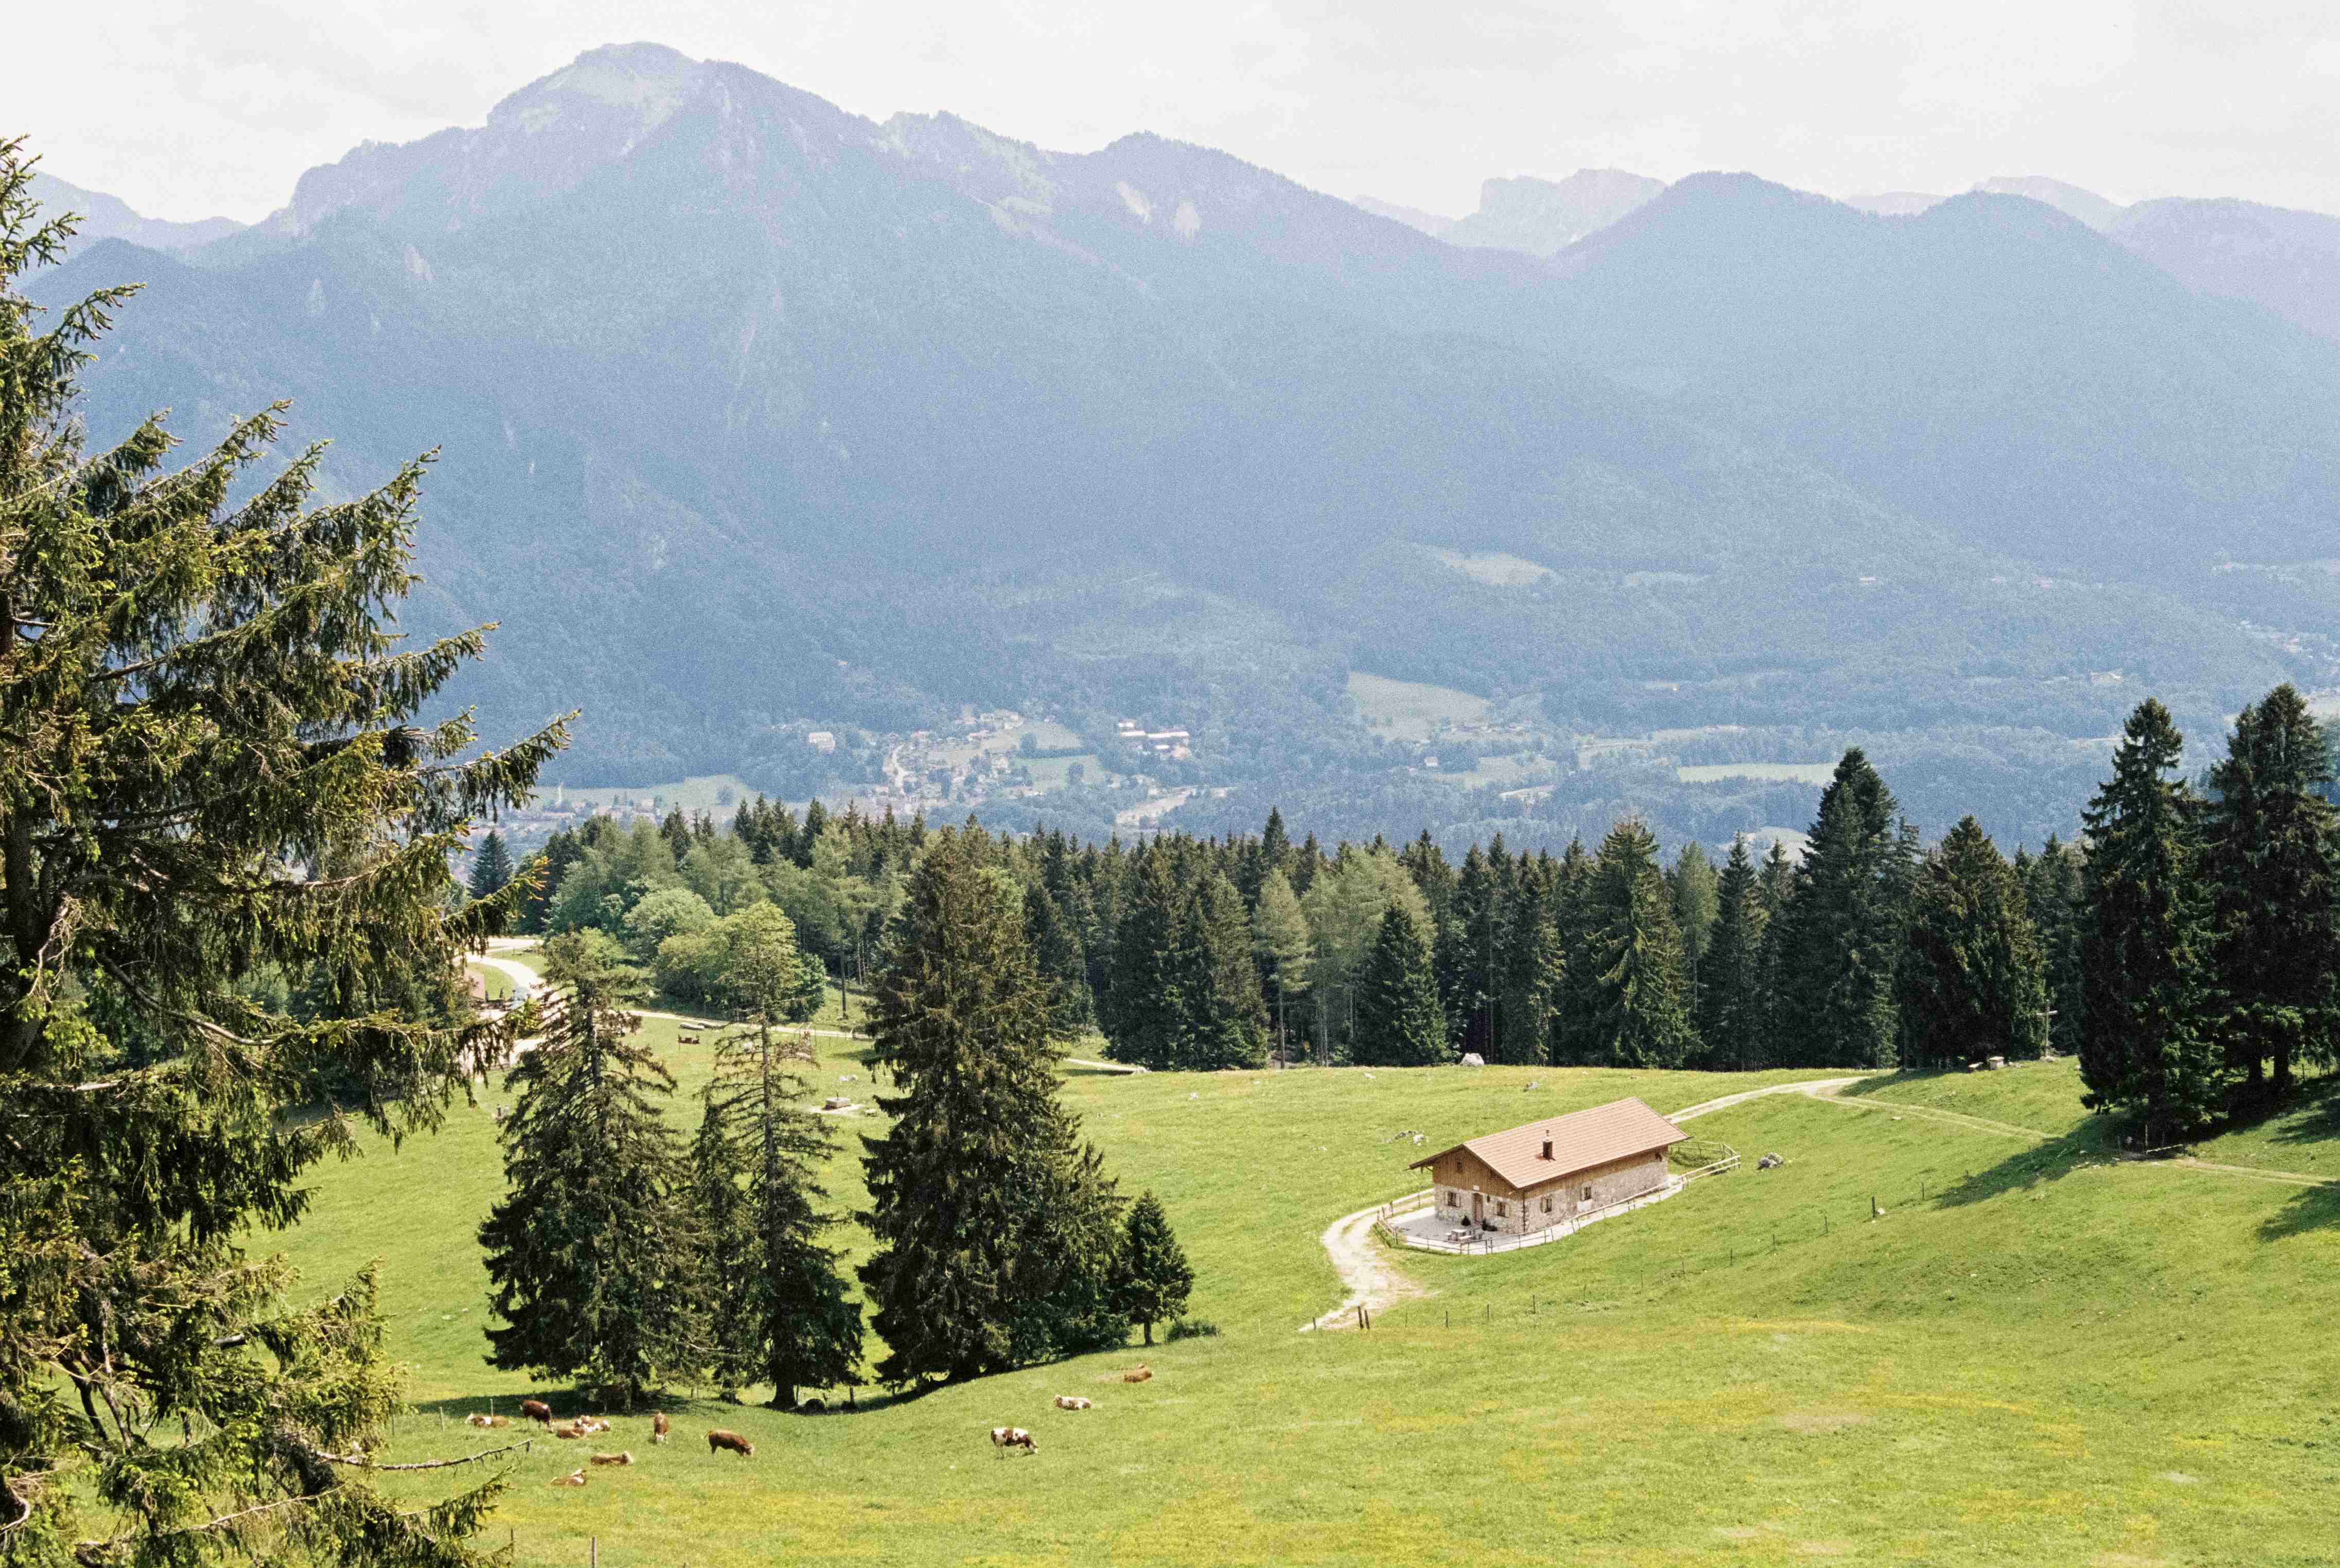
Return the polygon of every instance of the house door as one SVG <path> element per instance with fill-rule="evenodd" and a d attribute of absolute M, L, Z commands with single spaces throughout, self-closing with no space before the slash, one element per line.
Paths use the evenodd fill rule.
<path fill-rule="evenodd" d="M 1483 1195 L 1474 1191 L 1472 1197 L 1472 1219 L 1474 1229 L 1480 1227 L 1483 1222 L 1485 1206 Z"/>

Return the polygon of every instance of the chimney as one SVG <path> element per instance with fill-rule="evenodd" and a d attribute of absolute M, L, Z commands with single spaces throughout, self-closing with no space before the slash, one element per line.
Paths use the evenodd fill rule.
<path fill-rule="evenodd" d="M 1541 1157 L 1545 1160 L 1550 1160 L 1553 1158 L 1553 1144 L 1552 1138 L 1543 1139 Z"/>

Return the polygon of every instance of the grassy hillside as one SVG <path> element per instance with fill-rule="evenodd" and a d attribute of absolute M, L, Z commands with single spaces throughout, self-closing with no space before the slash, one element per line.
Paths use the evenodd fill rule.
<path fill-rule="evenodd" d="M 570 1492 L 546 1484 L 582 1462 L 575 1444 L 541 1441 L 518 1461 L 497 1521 L 524 1563 L 584 1563 L 591 1538 L 610 1565 L 818 1562 L 1477 1563 L 1488 1554 L 1601 1563 L 1844 1560 L 1939 1563 L 2335 1562 L 2323 1501 L 2340 1476 L 2325 1304 L 2340 1247 L 2330 1189 L 2111 1161 L 2096 1148 L 2066 1063 L 1984 1076 L 1884 1080 L 1840 1105 L 1783 1094 L 1710 1114 L 1694 1130 L 1788 1162 L 1719 1178 L 1554 1245 L 1484 1259 L 1403 1254 L 1402 1267 L 1427 1294 L 1383 1310 L 1371 1334 L 1294 1332 L 1341 1295 L 1317 1236 L 1336 1216 L 1417 1185 L 1406 1163 L 1447 1140 L 1633 1092 L 1667 1110 L 1769 1079 L 1514 1069 L 1121 1076 L 1070 1070 L 1066 1091 L 1128 1189 L 1160 1192 L 1202 1277 L 1193 1308 L 1225 1335 L 1021 1373 L 850 1414 L 801 1417 L 697 1402 L 678 1412 L 675 1444 L 651 1450 L 644 1419 L 621 1417 L 610 1441 L 640 1461 Z M 410 1363 L 417 1413 L 402 1422 L 396 1457 L 462 1451 L 474 1434 L 439 1425 L 531 1387 L 481 1365 L 485 1280 L 471 1232 L 501 1182 L 489 1111 L 458 1111 L 445 1133 L 323 1172 L 312 1216 L 285 1245 L 318 1285 L 380 1256 L 396 1352 Z M 2315 1107 L 2262 1140 L 2302 1169 L 2328 1124 Z M 818 1091 L 865 1091 L 868 1075 L 841 1040 L 824 1040 Z M 705 1079 L 706 1054 L 650 1022 L 689 1093 Z M 996 1460 L 984 1430 L 1008 1422 L 1038 1434 L 1038 1456 Z M 755 1459 L 709 1458 L 699 1434 L 717 1424 L 749 1434 Z M 829 1178 L 839 1203 L 862 1201 L 852 1146 Z M 1144 1355 L 1160 1375 L 1134 1388 L 1115 1375 Z M 1049 1408 L 1057 1391 L 1097 1400 L 1079 1415 Z"/>

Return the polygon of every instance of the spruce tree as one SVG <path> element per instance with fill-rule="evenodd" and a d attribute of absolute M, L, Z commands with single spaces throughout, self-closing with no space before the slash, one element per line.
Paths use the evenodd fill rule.
<path fill-rule="evenodd" d="M 673 1078 L 648 1047 L 633 1037 L 640 1021 L 620 1006 L 642 986 L 613 941 L 597 931 L 557 935 L 546 946 L 545 980 L 553 996 L 543 1034 L 507 1075 L 515 1106 L 501 1129 L 508 1188 L 479 1229 L 491 1285 L 491 1365 L 571 1379 L 630 1406 L 685 1364 L 697 1345 L 696 1254 L 686 1191 L 690 1176 L 659 1103 L 673 1091 Z"/>
<path fill-rule="evenodd" d="M 1493 1061 L 1510 1065 L 1544 1065 L 1552 1062 L 1552 1037 L 1564 966 L 1562 946 L 1548 892 L 1540 885 L 1519 899 L 1515 915 L 1507 924 L 1507 939 L 1499 978 Z"/>
<path fill-rule="evenodd" d="M 1049 993 L 1049 1031 L 1054 1038 L 1068 1042 L 1079 1037 L 1094 1019 L 1087 980 L 1088 966 L 1078 930 L 1045 885 L 1036 883 L 1025 891 L 1025 917 L 1036 963 Z"/>
<path fill-rule="evenodd" d="M 2049 1035 L 2051 1047 L 2060 1055 L 2077 1055 L 2082 1016 L 2080 947 L 2084 911 L 2082 857 L 2078 849 L 2051 835 L 2038 856 L 2023 871 L 2026 903 L 2042 948 L 2050 1010 Z"/>
<path fill-rule="evenodd" d="M 1778 918 L 1775 1062 L 1789 1065 L 1875 1068 L 1895 1066 L 1899 1027 L 1896 994 L 1907 898 L 1912 874 L 1910 837 L 1899 829 L 1895 798 L 1859 749 L 1848 749 L 1822 795 L 1788 904 Z"/>
<path fill-rule="evenodd" d="M 1269 871 L 1263 882 L 1254 917 L 1254 948 L 1272 997 L 1278 1049 L 1289 1049 L 1290 1013 L 1296 999 L 1307 995 L 1315 955 L 1302 906 L 1281 868 Z"/>
<path fill-rule="evenodd" d="M 2160 702 L 2147 699 L 2128 718 L 2114 757 L 2113 774 L 2085 810 L 2084 898 L 2087 910 L 2081 946 L 2083 1003 L 2080 1067 L 2091 1107 L 2133 1108 L 2141 1115 L 2145 1140 L 2181 1136 L 2221 1110 L 2230 1077 L 2209 1032 L 2213 1025 L 2212 957 L 2215 937 L 2207 888 L 2202 878 L 2198 799 L 2178 774 L 2184 741 Z"/>
<path fill-rule="evenodd" d="M 1238 892 L 1224 874 L 1211 870 L 1186 905 L 1174 955 L 1175 1039 L 1170 1053 L 1171 1064 L 1184 1070 L 1210 1071 L 1259 1066 L 1264 1058 L 1264 1010 L 1247 918 Z"/>
<path fill-rule="evenodd" d="M 810 1086 L 788 1064 L 786 1037 L 776 1029 L 790 1005 L 803 964 L 783 917 L 732 950 L 729 984 L 749 1021 L 718 1039 L 715 1074 L 702 1093 L 703 1122 L 694 1147 L 693 1170 L 713 1366 L 726 1389 L 751 1381 L 771 1384 L 774 1407 L 793 1408 L 799 1388 L 831 1386 L 850 1379 L 860 1357 L 862 1332 L 858 1308 L 848 1299 L 836 1253 L 821 1240 L 837 1220 L 821 1210 L 818 1170 L 835 1147 L 826 1122 L 802 1106 Z"/>
<path fill-rule="evenodd" d="M 1193 1272 L 1156 1196 L 1150 1190 L 1142 1194 L 1129 1210 L 1115 1259 L 1114 1295 L 1116 1309 L 1141 1328 L 1145 1345 L 1152 1345 L 1154 1323 L 1184 1315 L 1194 1282 Z"/>
<path fill-rule="evenodd" d="M 2211 769 L 2204 819 L 2206 873 L 2213 886 L 2220 1017 L 2217 1028 L 2232 1063 L 2255 1087 L 2269 1065 L 2275 1096 L 2290 1090 L 2295 1063 L 2328 1064 L 2340 1031 L 2340 823 L 2327 798 L 2335 779 L 2328 741 L 2296 690 L 2285 683 L 2239 714 L 2225 759 Z"/>
<path fill-rule="evenodd" d="M 1410 908 L 1394 902 L 1383 913 L 1376 938 L 1363 965 L 1358 982 L 1353 1059 L 1361 1065 L 1402 1067 L 1435 1065 L 1453 1059 L 1431 944 Z"/>
<path fill-rule="evenodd" d="M 475 856 L 467 888 L 473 899 L 485 899 L 498 893 L 513 879 L 514 868 L 505 839 L 500 831 L 491 829 L 484 837 Z"/>
<path fill-rule="evenodd" d="M 1594 867 L 1593 900 L 1601 918 L 1590 944 L 1590 962 L 1595 966 L 1596 1060 L 1610 1067 L 1679 1067 L 1694 1047 L 1680 934 L 1674 923 L 1672 893 L 1658 863 L 1656 839 L 1640 821 L 1629 819 L 1615 827 L 1603 841 Z"/>
<path fill-rule="evenodd" d="M 1158 843 L 1139 851 L 1114 940 L 1111 980 L 1101 1021 L 1113 1058 L 1162 1071 L 1175 1065 L 1184 1007 L 1177 948 L 1185 927 L 1188 897 L 1168 849 Z"/>
<path fill-rule="evenodd" d="M 22 293 L 28 273 L 61 259 L 72 222 L 37 216 L 21 143 L 0 142 L 0 1556 L 25 1564 L 254 1562 L 441 1565 L 486 1560 L 465 1545 L 499 1486 L 477 1482 L 441 1503 L 380 1492 L 352 1454 L 381 1439 L 402 1396 L 383 1342 L 375 1275 L 302 1285 L 279 1262 L 244 1255 L 247 1232 L 292 1224 L 306 1205 L 302 1178 L 322 1156 L 358 1153 L 345 1110 L 385 1132 L 434 1128 L 475 1054 L 501 1047 L 500 1028 L 437 1007 L 420 1013 L 501 911 L 465 903 L 451 868 L 476 818 L 525 802 L 559 730 L 473 760 L 467 722 L 415 727 L 455 669 L 484 648 L 480 636 L 398 643 L 423 464 L 409 464 L 381 490 L 317 505 L 319 452 L 277 453 L 280 408 L 234 420 L 219 445 L 174 471 L 159 416 L 108 451 L 85 448 L 75 378 L 134 289 L 112 289 L 41 315 Z M 278 976 L 335 1005 L 294 1017 L 260 999 Z"/>
<path fill-rule="evenodd" d="M 1908 922 L 1909 950 L 1901 969 L 1900 997 L 1903 1044 L 1914 1062 L 1937 1067 L 1989 1055 L 2032 1058 L 2046 1048 L 2048 997 L 2044 958 L 2027 908 L 2020 881 L 1971 815 L 1962 819 L 1921 866 Z"/>
<path fill-rule="evenodd" d="M 1551 898 L 1561 961 L 1556 990 L 1551 1054 L 1555 1065 L 1589 1065 L 1598 1058 L 1601 1003 L 1596 943 L 1600 918 L 1594 896 L 1594 863 L 1580 839 L 1573 839 L 1562 857 Z"/>
<path fill-rule="evenodd" d="M 1046 994 L 1022 927 L 1022 898 L 1011 880 L 977 863 L 960 834 L 936 840 L 912 876 L 876 992 L 874 1060 L 897 1089 L 878 1102 L 894 1125 L 883 1137 L 864 1137 L 870 1208 L 862 1217 L 878 1249 L 858 1271 L 888 1353 L 878 1374 L 897 1387 L 957 1380 L 1119 1342 L 1127 1321 L 1113 1313 L 1108 1293 L 1119 1232 L 1119 1204 L 1094 1151 L 1079 1142 L 1076 1122 L 1059 1104 Z"/>
<path fill-rule="evenodd" d="M 1757 873 L 1743 837 L 1736 837 L 1715 888 L 1716 915 L 1710 929 L 1696 1010 L 1702 1063 L 1711 1068 L 1745 1071 L 1760 1064 L 1762 1047 L 1764 985 L 1762 957 L 1766 920 Z"/>
<path fill-rule="evenodd" d="M 1717 875 L 1701 845 L 1693 840 L 1681 847 L 1673 867 L 1666 873 L 1676 920 L 1682 940 L 1686 977 L 1695 1013 L 1703 982 L 1703 968 L 1711 928 L 1719 915 Z"/>

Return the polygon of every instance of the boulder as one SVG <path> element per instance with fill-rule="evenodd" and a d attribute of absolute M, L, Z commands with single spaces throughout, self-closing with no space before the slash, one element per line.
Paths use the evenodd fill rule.
<path fill-rule="evenodd" d="M 1480 1067 L 1485 1065 L 1482 1057 L 1478 1053 L 1464 1053 L 1461 1059 L 1461 1065 L 1472 1067 Z"/>

